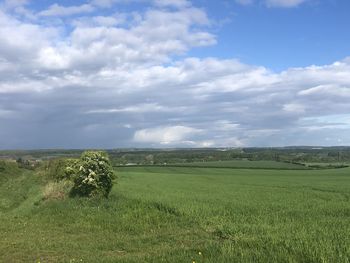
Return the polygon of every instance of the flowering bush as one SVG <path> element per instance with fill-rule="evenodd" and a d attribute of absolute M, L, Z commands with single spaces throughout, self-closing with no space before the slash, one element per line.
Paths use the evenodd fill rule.
<path fill-rule="evenodd" d="M 112 187 L 114 175 L 112 166 L 111 165 L 108 156 L 105 152 L 93 151 L 85 151 L 82 155 L 79 161 L 72 163 L 73 165 L 66 167 L 66 172 L 67 176 L 73 179 L 74 185 L 71 192 L 73 196 L 77 195 L 82 196 L 102 196 L 107 197 Z"/>

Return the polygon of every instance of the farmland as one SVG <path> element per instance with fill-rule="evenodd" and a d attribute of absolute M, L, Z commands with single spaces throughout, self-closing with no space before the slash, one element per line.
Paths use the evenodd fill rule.
<path fill-rule="evenodd" d="M 258 161 L 236 160 L 232 160 L 230 161 L 222 161 L 200 162 L 185 163 L 169 165 L 176 167 L 195 167 L 202 168 L 200 167 L 207 168 L 223 168 L 256 169 L 272 169 L 285 170 L 289 170 L 308 169 L 308 167 L 300 164 L 288 163 L 284 162 L 268 161 Z"/>
<path fill-rule="evenodd" d="M 46 0 L 0 0 L 0 263 L 314 263 L 350 263 L 350 0 Z"/>
<path fill-rule="evenodd" d="M 295 170 L 263 169 L 241 169 L 206 167 L 161 167 L 146 166 L 142 167 L 117 167 L 118 180 L 108 199 L 67 198 L 43 200 L 43 190 L 47 181 L 41 173 L 25 169 L 8 168 L 0 171 L 0 230 L 1 235 L 0 248 L 0 262 L 194 262 L 350 262 L 350 220 L 350 169 Z"/>

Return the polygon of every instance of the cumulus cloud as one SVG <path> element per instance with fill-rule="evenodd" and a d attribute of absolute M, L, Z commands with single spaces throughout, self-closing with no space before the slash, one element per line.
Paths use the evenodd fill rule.
<path fill-rule="evenodd" d="M 209 20 L 204 11 L 191 7 L 186 9 L 171 11 L 152 9 L 138 15 L 138 19 L 134 20 L 135 14 L 124 15 L 102 16 L 93 16 L 88 23 L 85 19 L 75 20 L 74 29 L 65 37 L 58 39 L 48 32 L 56 30 L 33 24 L 24 23 L 6 16 L 3 23 L 12 24 L 0 30 L 9 32 L 2 37 L 7 38 L 3 45 L 10 41 L 15 42 L 7 47 L 14 50 L 23 49 L 25 45 L 36 46 L 21 55 L 15 52 L 7 52 L 8 56 L 14 53 L 15 57 L 32 56 L 30 68 L 45 68 L 49 70 L 68 70 L 85 71 L 104 69 L 109 70 L 118 67 L 141 65 L 150 65 L 169 61 L 172 55 L 183 54 L 193 47 L 213 45 L 217 42 L 214 35 L 200 29 L 208 24 Z M 81 11 L 80 7 L 87 6 L 60 8 L 56 6 L 40 13 L 40 15 L 63 15 Z M 118 25 L 124 22 L 119 19 L 123 17 L 130 22 L 131 26 L 127 28 Z M 37 37 L 32 41 L 23 38 L 33 39 L 33 36 Z M 16 38 L 24 39 L 18 43 Z M 21 28 L 29 29 L 24 32 Z M 61 36 L 67 32 L 60 32 Z M 57 36 L 60 29 L 57 27 Z"/>
<path fill-rule="evenodd" d="M 350 92 L 350 59 L 346 58 L 329 65 L 293 68 L 277 73 L 262 66 L 245 64 L 236 59 L 202 58 L 185 56 L 190 49 L 215 44 L 217 40 L 207 27 L 212 23 L 206 13 L 185 1 L 167 1 L 161 6 L 155 2 L 143 12 L 118 13 L 109 15 L 88 14 L 67 6 L 55 15 L 74 14 L 74 19 L 62 23 L 70 23 L 66 27 L 49 25 L 38 20 L 22 20 L 6 11 L 0 11 L 0 145 L 4 148 L 38 148 L 65 147 L 69 148 L 150 146 L 159 147 L 187 146 L 194 147 L 235 146 L 275 146 L 297 144 L 340 144 L 350 144 L 348 140 L 350 112 L 349 96 Z M 106 6 L 115 1 L 94 1 L 90 6 Z"/>

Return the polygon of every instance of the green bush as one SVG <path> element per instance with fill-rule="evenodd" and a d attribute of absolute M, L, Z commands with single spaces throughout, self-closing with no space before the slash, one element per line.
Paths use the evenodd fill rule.
<path fill-rule="evenodd" d="M 77 159 L 53 159 L 46 162 L 45 163 L 42 168 L 43 169 L 45 170 L 44 173 L 49 180 L 53 180 L 57 182 L 67 179 L 71 179 L 71 173 L 67 173 L 67 167 L 70 167 L 76 165 L 78 161 Z"/>
<path fill-rule="evenodd" d="M 65 168 L 66 164 L 64 159 L 52 159 L 54 160 L 49 160 L 45 166 L 46 172 L 47 177 L 56 181 L 59 181 L 65 178 Z"/>
<path fill-rule="evenodd" d="M 80 160 L 66 167 L 66 175 L 73 178 L 74 185 L 71 192 L 72 196 L 86 196 L 90 197 L 95 196 L 101 196 L 108 197 L 110 191 L 113 185 L 113 180 L 114 176 L 113 169 L 110 163 L 108 156 L 105 152 L 95 151 L 86 151 L 81 156 Z"/>
<path fill-rule="evenodd" d="M 20 170 L 17 164 L 17 163 L 10 162 L 8 161 L 0 160 L 0 173 L 12 174 L 16 174 L 20 173 Z"/>

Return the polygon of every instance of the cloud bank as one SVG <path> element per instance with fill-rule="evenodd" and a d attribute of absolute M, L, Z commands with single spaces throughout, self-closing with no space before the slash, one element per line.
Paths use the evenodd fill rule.
<path fill-rule="evenodd" d="M 0 19 L 0 148 L 45 148 L 182 147 L 316 145 L 339 145 L 350 144 L 350 58 L 345 58 L 332 64 L 289 69 L 282 72 L 274 72 L 262 66 L 246 64 L 234 58 L 229 59 L 188 57 L 188 52 L 195 48 L 215 45 L 218 40 L 210 31 L 211 21 L 205 11 L 184 0 L 153 1 L 144 12 L 115 13 L 101 16 L 99 10 L 121 2 L 96 0 L 79 6 L 60 6 L 56 4 L 37 12 L 26 9 L 26 1 L 18 1 L 16 6 L 1 5 Z M 303 1 L 268 1 L 275 4 L 296 5 Z"/>

